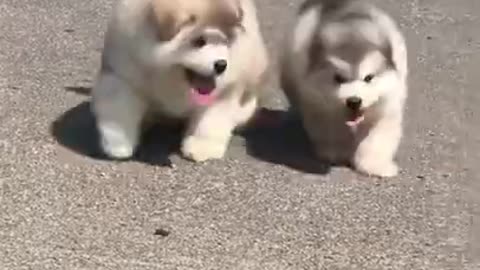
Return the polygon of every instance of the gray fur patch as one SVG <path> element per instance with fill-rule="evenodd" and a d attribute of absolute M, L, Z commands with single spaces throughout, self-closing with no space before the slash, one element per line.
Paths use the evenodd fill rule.
<path fill-rule="evenodd" d="M 366 53 L 376 50 L 380 51 L 388 61 L 388 68 L 395 68 L 392 56 L 392 45 L 379 28 L 365 29 L 358 28 L 370 24 L 374 27 L 378 27 L 370 11 L 370 6 L 362 0 L 307 0 L 300 6 L 300 15 L 313 8 L 318 8 L 319 24 L 315 32 L 315 37 L 313 38 L 308 51 L 309 60 L 307 72 L 312 72 L 326 64 L 325 55 L 330 53 L 339 54 L 345 60 L 353 64 L 358 64 Z M 345 41 L 341 42 L 333 48 L 327 48 L 326 41 L 322 35 L 322 30 L 331 23 L 339 23 L 346 26 L 351 30 L 345 38 Z M 380 40 L 369 40 L 367 31 L 378 31 L 381 35 Z"/>

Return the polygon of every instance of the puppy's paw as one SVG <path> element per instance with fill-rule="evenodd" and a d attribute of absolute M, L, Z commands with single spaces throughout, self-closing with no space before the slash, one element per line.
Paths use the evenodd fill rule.
<path fill-rule="evenodd" d="M 317 149 L 316 152 L 317 159 L 324 163 L 331 164 L 337 164 L 348 163 L 348 156 L 339 149 L 337 149 L 333 147 L 323 147 Z"/>
<path fill-rule="evenodd" d="M 221 159 L 224 155 L 226 151 L 227 146 L 227 142 L 218 139 L 206 137 L 193 136 L 189 136 L 184 139 L 182 144 L 181 151 L 184 157 L 190 160 L 197 162 L 201 162 L 212 159 Z"/>
<path fill-rule="evenodd" d="M 137 136 L 138 131 L 135 129 L 129 129 L 118 123 L 113 124 L 111 123 L 104 123 L 100 122 L 98 128 L 100 133 L 101 139 L 100 143 L 103 151 L 109 158 L 120 160 L 130 159 L 133 156 L 136 149 L 138 139 Z"/>
<path fill-rule="evenodd" d="M 101 130 L 102 131 L 101 146 L 104 153 L 110 158 L 119 160 L 123 160 L 128 159 L 132 157 L 134 153 L 136 145 L 122 132 L 115 129 L 111 129 L 103 127 Z"/>
<path fill-rule="evenodd" d="M 102 148 L 105 154 L 109 157 L 113 159 L 122 160 L 128 159 L 132 157 L 134 153 L 134 147 L 133 145 L 126 142 L 113 141 L 109 141 L 104 139 L 102 141 Z"/>
<path fill-rule="evenodd" d="M 398 175 L 399 170 L 398 166 L 393 161 L 387 162 L 382 162 L 371 160 L 356 160 L 355 164 L 355 168 L 360 172 L 371 176 L 375 176 L 383 178 L 388 178 L 393 177 Z"/>

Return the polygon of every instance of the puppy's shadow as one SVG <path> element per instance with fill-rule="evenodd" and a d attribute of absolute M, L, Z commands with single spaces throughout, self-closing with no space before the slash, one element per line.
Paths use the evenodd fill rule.
<path fill-rule="evenodd" d="M 99 134 L 95 122 L 95 118 L 90 109 L 90 102 L 84 102 L 66 112 L 53 122 L 50 129 L 51 133 L 58 142 L 63 146 L 81 155 L 101 160 L 109 160 L 109 158 L 104 154 L 99 145 Z M 132 160 L 153 165 L 167 166 L 171 166 L 171 162 L 169 158 L 173 152 L 178 151 L 182 131 L 181 127 L 170 127 L 154 126 L 146 131 L 142 136 L 141 143 Z M 91 89 L 84 87 L 67 87 L 66 90 L 72 92 L 84 95 L 88 94 Z"/>
<path fill-rule="evenodd" d="M 307 173 L 316 174 L 329 174 L 331 165 L 323 163 L 316 159 L 312 151 L 312 147 L 303 127 L 299 116 L 291 111 L 286 111 L 262 109 L 255 123 L 244 130 L 240 134 L 245 138 L 247 147 L 247 153 L 256 158 L 270 163 L 283 165 L 293 169 Z"/>
<path fill-rule="evenodd" d="M 235 133 L 245 139 L 248 155 L 267 162 L 286 166 L 299 171 L 315 174 L 329 174 L 330 166 L 322 163 L 315 158 L 312 152 L 312 148 L 298 116 L 291 112 L 276 110 L 262 109 L 255 120 L 244 129 Z M 109 160 L 99 146 L 99 135 L 95 122 L 95 118 L 90 109 L 90 102 L 84 102 L 66 112 L 53 122 L 51 126 L 51 133 L 61 145 L 81 155 L 101 160 Z M 168 127 L 157 125 L 145 131 L 141 139 L 141 143 L 132 160 L 153 165 L 171 166 L 170 156 L 179 150 L 183 130 L 183 126 Z M 90 95 L 91 88 L 86 87 L 67 87 L 66 91 L 72 92 L 83 95 Z"/>

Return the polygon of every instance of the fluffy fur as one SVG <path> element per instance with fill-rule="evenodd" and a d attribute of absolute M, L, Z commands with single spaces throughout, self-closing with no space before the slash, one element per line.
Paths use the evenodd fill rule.
<path fill-rule="evenodd" d="M 287 38 L 284 57 L 282 63 L 281 82 L 286 95 L 292 106 L 302 117 L 304 125 L 319 158 L 330 163 L 348 163 L 362 173 L 383 177 L 391 177 L 398 174 L 398 166 L 394 160 L 402 135 L 403 110 L 407 95 L 407 52 L 404 38 L 394 20 L 384 11 L 370 4 L 360 0 L 307 0 L 300 9 L 295 25 Z"/>
<path fill-rule="evenodd" d="M 258 93 L 265 81 L 268 59 L 256 17 L 256 8 L 252 0 L 121 0 L 116 5 L 106 33 L 101 68 L 93 91 L 92 110 L 95 114 L 101 138 L 101 147 L 108 156 L 117 159 L 126 159 L 133 155 L 138 146 L 144 120 L 178 119 L 187 120 L 187 127 L 180 150 L 185 157 L 195 161 L 202 161 L 223 157 L 234 129 L 248 121 L 256 110 Z"/>

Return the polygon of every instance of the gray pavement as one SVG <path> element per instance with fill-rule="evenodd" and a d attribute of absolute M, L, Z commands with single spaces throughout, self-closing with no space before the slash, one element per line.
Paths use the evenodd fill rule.
<path fill-rule="evenodd" d="M 342 269 L 430 269 L 480 269 L 480 185 L 478 177 L 480 154 L 480 0 L 377 0 L 398 19 L 407 37 L 410 51 L 411 87 L 407 113 L 406 135 L 398 158 L 403 170 L 399 177 L 389 180 L 378 180 L 358 176 L 347 169 L 337 168 L 327 171 L 312 167 L 300 133 L 286 125 L 270 130 L 255 130 L 235 139 L 226 159 L 198 165 L 185 161 L 176 154 L 177 133 L 155 130 L 146 137 L 142 152 L 134 161 L 119 163 L 105 160 L 98 156 L 92 119 L 87 110 L 88 98 L 75 92 L 90 87 L 98 65 L 106 19 L 110 13 L 111 0 L 0 0 L 0 269 Z M 297 4 L 292 0 L 258 0 L 263 31 L 274 56 L 284 27 L 290 23 Z M 285 108 L 280 94 L 274 94 L 268 105 L 272 109 Z M 276 90 L 277 83 L 272 80 L 271 89 Z"/>

